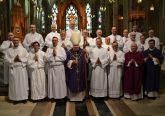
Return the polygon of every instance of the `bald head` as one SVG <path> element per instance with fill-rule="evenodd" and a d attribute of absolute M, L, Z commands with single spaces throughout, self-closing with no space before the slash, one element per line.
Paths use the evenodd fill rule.
<path fill-rule="evenodd" d="M 56 32 L 56 24 L 52 24 L 51 26 L 51 30 L 54 32 Z"/>
<path fill-rule="evenodd" d="M 96 34 L 97 37 L 102 37 L 102 30 L 101 29 L 97 29 Z"/>
<path fill-rule="evenodd" d="M 132 52 L 136 52 L 138 47 L 136 43 L 133 42 L 131 45 L 131 50 Z"/>
<path fill-rule="evenodd" d="M 75 29 L 76 24 L 75 20 L 71 20 L 69 23 L 70 29 Z"/>

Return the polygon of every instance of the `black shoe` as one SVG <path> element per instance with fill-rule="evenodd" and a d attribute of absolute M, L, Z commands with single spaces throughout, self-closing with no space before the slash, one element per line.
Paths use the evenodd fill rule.
<path fill-rule="evenodd" d="M 148 99 L 155 100 L 157 98 L 155 97 L 148 97 Z"/>
<path fill-rule="evenodd" d="M 22 103 L 26 104 L 27 102 L 27 100 L 23 100 Z"/>

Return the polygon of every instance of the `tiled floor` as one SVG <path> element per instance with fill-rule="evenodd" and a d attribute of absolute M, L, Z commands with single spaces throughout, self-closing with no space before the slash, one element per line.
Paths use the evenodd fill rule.
<path fill-rule="evenodd" d="M 123 98 L 119 100 L 115 99 L 90 99 L 83 102 L 71 102 L 67 101 L 57 102 L 47 102 L 49 101 L 42 102 L 38 102 L 34 103 L 30 101 L 29 100 L 26 104 L 20 103 L 15 105 L 12 103 L 7 101 L 5 96 L 2 95 L 6 95 L 7 87 L 0 86 L 0 116 L 100 116 L 113 116 L 111 115 L 118 116 L 165 116 L 165 71 L 161 76 L 161 84 L 160 95 L 156 100 L 152 100 L 147 98 L 145 98 L 142 100 L 136 101 L 132 101 L 128 99 Z M 0 77 L 0 81 L 1 81 L 1 77 Z M 1 75 L 2 71 L 0 74 Z"/>
<path fill-rule="evenodd" d="M 136 101 L 132 101 L 128 99 L 123 98 L 119 100 L 115 99 L 105 99 L 107 100 L 101 99 L 93 99 L 87 100 L 83 102 L 71 102 L 67 101 L 49 102 L 47 101 L 34 103 L 29 101 L 25 104 L 21 103 L 15 105 L 6 101 L 5 102 L 5 97 L 0 97 L 0 116 L 53 116 L 51 115 L 58 116 L 107 116 L 111 116 L 113 115 L 120 116 L 164 116 L 165 114 L 165 94 L 160 94 L 160 97 L 155 100 L 151 100 L 147 98 L 145 98 L 142 100 Z"/>

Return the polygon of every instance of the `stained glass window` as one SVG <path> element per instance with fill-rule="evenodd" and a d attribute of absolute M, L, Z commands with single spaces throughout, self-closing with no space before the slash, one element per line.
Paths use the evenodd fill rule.
<path fill-rule="evenodd" d="M 56 20 L 57 22 L 57 17 L 58 9 L 56 4 L 54 4 L 52 8 L 52 24 L 57 24 L 57 23 Z"/>
<path fill-rule="evenodd" d="M 71 4 L 67 9 L 66 12 L 66 18 L 65 16 L 66 20 L 65 22 L 66 28 L 67 31 L 69 28 L 69 21 L 68 17 L 72 15 L 75 17 L 77 17 L 76 20 L 76 24 L 77 24 L 75 28 L 78 29 L 78 12 L 75 6 Z"/>
<path fill-rule="evenodd" d="M 98 16 L 98 28 L 101 28 L 102 26 L 102 13 L 99 9 Z"/>
<path fill-rule="evenodd" d="M 41 13 L 41 15 L 42 27 L 42 32 L 45 32 L 45 14 L 43 10 Z"/>
<path fill-rule="evenodd" d="M 92 23 L 91 20 L 92 22 L 91 17 L 91 8 L 89 3 L 87 3 L 86 8 L 87 22 L 87 29 L 91 34 L 92 30 Z"/>

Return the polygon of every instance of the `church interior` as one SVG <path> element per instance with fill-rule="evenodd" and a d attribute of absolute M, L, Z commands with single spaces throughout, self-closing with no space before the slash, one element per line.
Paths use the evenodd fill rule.
<path fill-rule="evenodd" d="M 138 31 L 142 33 L 147 37 L 149 29 L 154 29 L 156 35 L 160 40 L 160 49 L 162 50 L 163 46 L 165 46 L 165 0 L 0 0 L 0 44 L 5 40 L 7 40 L 8 32 L 13 32 L 14 36 L 19 37 L 21 42 L 23 42 L 25 36 L 30 30 L 30 25 L 35 23 L 38 32 L 45 38 L 48 33 L 51 32 L 51 24 L 56 24 L 57 30 L 59 33 L 63 30 L 69 30 L 69 21 L 68 17 L 75 17 L 77 23 L 76 28 L 82 32 L 82 30 L 87 29 L 89 33 L 89 36 L 93 38 L 96 37 L 96 30 L 101 29 L 103 33 L 103 37 L 108 37 L 111 33 L 111 28 L 116 25 L 117 29 L 117 33 L 120 35 L 123 35 L 123 30 L 127 28 L 130 33 L 133 25 L 138 25 Z M 132 101 L 128 99 L 123 98 L 119 99 L 89 99 L 82 102 L 71 102 L 67 101 L 53 102 L 46 101 L 42 102 L 33 102 L 29 100 L 26 104 L 22 103 L 14 105 L 8 101 L 8 86 L 4 85 L 3 82 L 4 75 L 3 58 L 2 53 L 0 56 L 0 116 L 42 116 L 40 115 L 49 116 L 100 116 L 145 116 L 165 116 L 165 69 L 161 69 L 160 84 L 160 93 L 158 98 L 154 100 L 145 98 L 141 100 L 136 101 Z"/>

